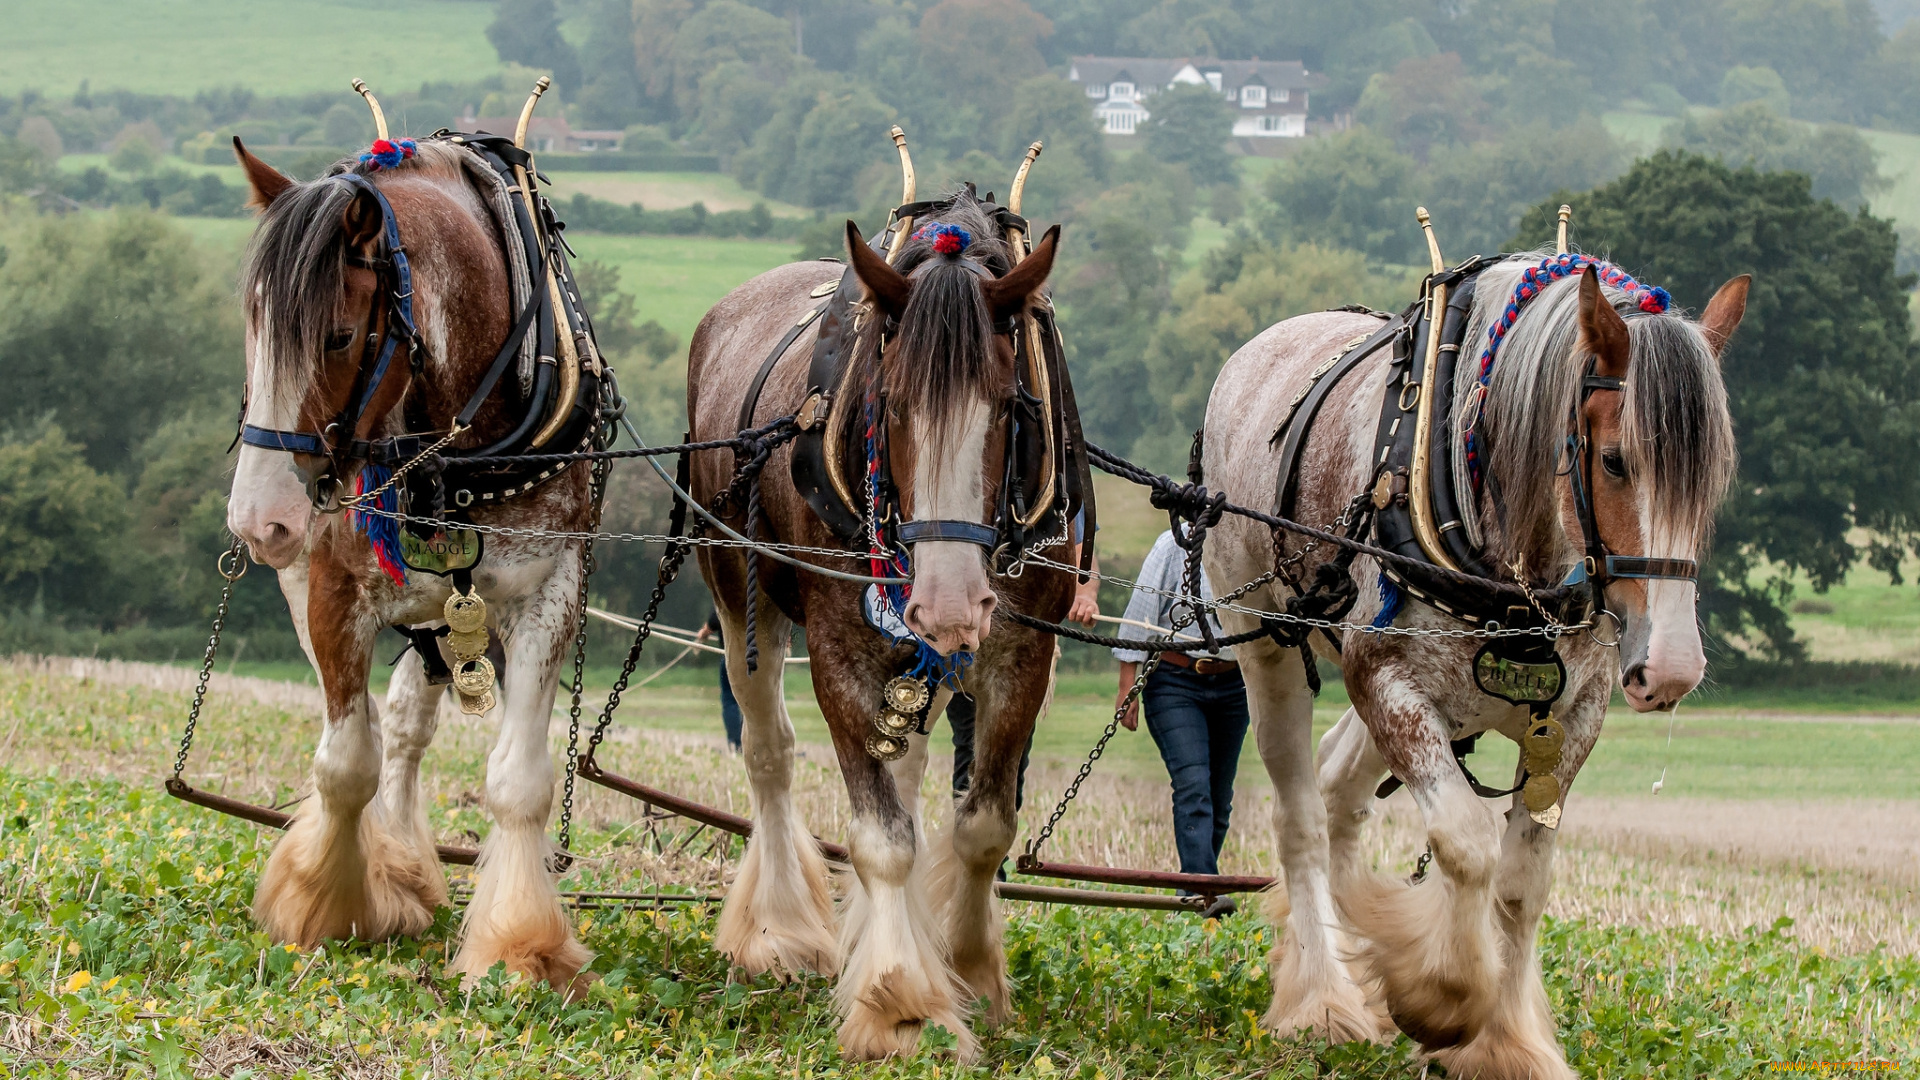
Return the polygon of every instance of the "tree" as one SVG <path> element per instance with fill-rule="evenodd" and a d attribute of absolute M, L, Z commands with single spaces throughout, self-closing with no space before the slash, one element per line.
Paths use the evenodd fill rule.
<path fill-rule="evenodd" d="M 47 426 L 30 435 L 0 444 L 0 595 L 10 607 L 45 606 L 54 611 L 118 614 L 114 585 L 124 580 L 119 556 L 127 538 L 125 496 L 112 479 L 87 466 L 81 450 L 56 426 Z"/>
<path fill-rule="evenodd" d="M 103 471 L 122 471 L 134 451 L 161 424 L 186 411 L 230 418 L 239 401 L 241 334 L 229 276 L 214 271 L 189 237 L 156 213 L 123 210 L 108 216 L 31 219 L 6 240 L 11 255 L 0 268 L 0 371 L 7 372 L 7 395 L 0 403 L 0 427 L 25 428 L 50 415 L 94 467 Z"/>
<path fill-rule="evenodd" d="M 1404 59 L 1391 72 L 1373 75 L 1356 109 L 1356 119 L 1392 137 L 1400 148 L 1424 159 L 1432 147 L 1477 141 L 1486 137 L 1487 104 L 1467 78 L 1459 54 L 1449 53 Z"/>
<path fill-rule="evenodd" d="M 1233 114 L 1223 97 L 1208 85 L 1178 85 L 1153 95 L 1146 103 L 1150 114 L 1144 130 L 1144 151 L 1162 162 L 1184 166 L 1197 184 L 1230 183 L 1237 179 L 1233 159 L 1226 149 L 1233 127 Z"/>
<path fill-rule="evenodd" d="M 1100 129 L 1096 123 L 1082 87 L 1052 75 L 1040 75 L 1017 84 L 1009 104 L 999 150 L 1002 158 L 1018 159 L 1033 140 L 1042 140 L 1047 157 L 1054 158 L 1070 152 L 1093 178 L 1105 180 L 1108 170 L 1108 156 Z"/>
<path fill-rule="evenodd" d="M 917 31 L 921 57 L 934 84 L 922 88 L 952 101 L 997 107 L 1014 86 L 1047 70 L 1037 43 L 1052 33 L 1051 24 L 1022 0 L 942 0 L 922 15 Z"/>
<path fill-rule="evenodd" d="M 1279 212 L 1262 223 L 1269 240 L 1287 239 L 1362 252 L 1375 259 L 1398 263 L 1412 263 L 1423 250 L 1414 215 L 1416 201 L 1410 193 L 1417 162 L 1396 150 L 1388 138 L 1362 126 L 1341 134 L 1312 140 L 1268 175 L 1264 194 Z"/>
<path fill-rule="evenodd" d="M 704 113 L 709 100 L 702 90 L 706 79 L 726 65 L 741 64 L 753 80 L 770 88 L 763 97 L 772 98 L 772 89 L 783 85 L 795 70 L 791 30 L 785 20 L 734 0 L 714 0 L 678 24 L 671 48 L 673 101 L 684 119 Z M 763 99 L 758 106 L 758 116 L 766 117 L 768 102 Z"/>
<path fill-rule="evenodd" d="M 599 260 L 585 259 L 574 265 L 575 277 L 583 304 L 592 319 L 596 345 L 610 358 L 643 357 L 655 361 L 670 359 L 679 352 L 679 341 L 654 318 L 640 323 L 637 302 L 631 294 L 621 289 L 621 272 L 618 266 Z"/>
<path fill-rule="evenodd" d="M 1732 166 L 1751 165 L 1759 171 L 1795 171 L 1810 176 L 1815 198 L 1831 198 L 1850 209 L 1865 205 L 1869 197 L 1883 189 L 1888 182 L 1877 172 L 1875 151 L 1855 129 L 1839 126 L 1813 127 L 1787 119 L 1757 100 L 1703 117 L 1690 116 L 1668 127 L 1663 134 L 1664 145 L 1722 159 Z"/>
<path fill-rule="evenodd" d="M 772 197 L 823 208 L 849 208 L 859 202 L 858 175 L 890 149 L 884 136 L 893 119 L 893 111 L 860 84 L 840 76 L 819 72 L 789 83 L 772 118 L 761 127 L 750 150 L 742 154 L 738 170 L 741 178 Z"/>
<path fill-rule="evenodd" d="M 1838 582 L 1862 557 L 1897 580 L 1901 556 L 1920 543 L 1920 367 L 1907 306 L 1916 279 L 1895 273 L 1896 238 L 1891 223 L 1814 198 L 1805 175 L 1738 168 L 1703 156 L 1667 150 L 1639 162 L 1620 179 L 1584 195 L 1556 195 L 1528 212 L 1517 243 L 1550 243 L 1560 201 L 1574 205 L 1575 239 L 1586 250 L 1603 251 L 1643 280 L 1668 287 L 1679 305 L 1700 309 L 1718 285 L 1741 272 L 1755 275 L 1745 321 L 1722 359 L 1741 455 L 1739 471 L 1701 577 L 1702 608 L 1710 629 L 1724 639 L 1758 631 L 1777 658 L 1800 655 L 1780 606 L 1789 593 L 1783 572 L 1802 570 L 1819 592 Z M 1754 578 L 1770 565 L 1773 577 L 1763 584 Z"/>
<path fill-rule="evenodd" d="M 495 18 L 486 29 L 488 39 L 501 59 L 550 72 L 563 96 L 573 96 L 581 91 L 581 71 L 575 52 L 560 33 L 560 19 L 553 0 L 500 0 Z"/>
<path fill-rule="evenodd" d="M 1590 118 L 1560 130 L 1538 123 L 1510 130 L 1497 142 L 1436 150 L 1414 187 L 1433 214 L 1433 222 L 1448 259 L 1458 259 L 1475 252 L 1491 254 L 1501 249 L 1526 211 L 1558 189 L 1585 190 L 1619 176 L 1630 157 L 1597 119 Z"/>
<path fill-rule="evenodd" d="M 634 42 L 633 6 L 629 0 L 588 0 L 585 15 L 589 31 L 578 52 L 584 86 L 572 99 L 578 103 L 586 123 L 603 128 L 623 128 L 641 118 L 644 93 L 639 79 Z"/>

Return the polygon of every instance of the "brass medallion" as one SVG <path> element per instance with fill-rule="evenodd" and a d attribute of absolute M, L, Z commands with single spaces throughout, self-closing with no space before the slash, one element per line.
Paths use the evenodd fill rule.
<path fill-rule="evenodd" d="M 463 660 L 454 671 L 453 686 L 460 694 L 471 697 L 477 697 L 489 692 L 495 684 L 496 674 L 492 664 L 487 658 L 481 656 Z"/>
<path fill-rule="evenodd" d="M 889 709 L 877 715 L 872 724 L 876 732 L 891 738 L 903 738 L 916 727 L 914 717 L 895 712 Z"/>
<path fill-rule="evenodd" d="M 868 734 L 865 744 L 865 749 L 870 756 L 882 762 L 890 762 L 905 756 L 909 743 L 903 738 L 898 738 L 882 734 L 878 732 Z"/>
<path fill-rule="evenodd" d="M 493 709 L 496 704 L 496 698 L 494 692 L 490 689 L 475 698 L 462 694 L 455 694 L 462 712 L 469 715 L 481 715 Z"/>
<path fill-rule="evenodd" d="M 443 616 L 451 630 L 456 633 L 470 633 L 484 629 L 486 625 L 486 602 L 476 593 L 461 594 L 457 592 L 448 597 L 443 609 Z"/>
<path fill-rule="evenodd" d="M 482 655 L 486 651 L 489 641 L 489 633 L 484 627 L 478 630 L 467 632 L 450 632 L 446 637 L 447 648 L 457 657 L 464 658 Z"/>
<path fill-rule="evenodd" d="M 925 682 L 905 676 L 897 676 L 886 684 L 883 695 L 887 707 L 897 712 L 910 715 L 917 713 L 928 705 L 931 695 Z"/>

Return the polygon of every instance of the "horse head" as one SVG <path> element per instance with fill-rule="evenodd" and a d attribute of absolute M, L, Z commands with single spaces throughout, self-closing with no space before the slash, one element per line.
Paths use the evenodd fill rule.
<path fill-rule="evenodd" d="M 455 296 L 504 295 L 504 267 L 476 216 L 478 207 L 447 157 L 458 151 L 422 145 L 419 161 L 381 177 L 377 194 L 370 176 L 378 167 L 337 165 L 329 175 L 309 183 L 296 183 L 246 151 L 237 138 L 234 145 L 262 216 L 241 278 L 245 314 L 246 396 L 242 419 L 246 428 L 229 504 L 228 529 L 247 543 L 255 560 L 284 569 L 304 551 L 316 511 L 333 509 L 361 466 L 351 448 L 394 427 L 404 398 L 434 419 L 447 414 L 445 380 L 414 378 L 436 356 L 440 365 L 460 359 L 467 337 L 496 340 L 505 333 L 505 315 L 483 310 L 466 322 L 484 324 L 450 336 L 445 307 Z M 388 228 L 389 215 L 396 235 L 405 222 L 413 323 L 406 327 Z"/>
<path fill-rule="evenodd" d="M 1576 365 L 1590 365 L 1592 377 L 1582 374 L 1574 436 L 1569 453 L 1584 454 L 1593 466 L 1581 469 L 1591 487 L 1592 522 L 1604 551 L 1690 562 L 1707 544 L 1714 516 L 1732 476 L 1734 445 L 1718 360 L 1744 313 L 1750 277 L 1743 274 L 1721 285 L 1697 323 L 1678 315 L 1650 312 L 1623 317 L 1602 289 L 1591 266 L 1579 275 Z M 1618 620 L 1621 685 L 1629 705 L 1640 712 L 1669 709 L 1700 683 L 1706 665 L 1696 618 L 1697 584 L 1689 578 L 1625 576 L 1605 578 L 1604 602 Z M 1562 515 L 1575 537 L 1583 534 L 1574 486 L 1578 472 L 1563 468 L 1558 485 Z"/>
<path fill-rule="evenodd" d="M 907 530 L 912 563 L 912 588 L 903 616 L 908 626 L 943 655 L 976 649 L 989 630 L 996 599 L 986 571 L 994 509 L 1004 469 L 1005 432 L 1017 393 L 1015 335 L 1029 304 L 1047 282 L 1057 249 L 1059 230 L 1054 226 L 1026 258 L 1015 263 L 989 217 L 968 194 L 937 211 L 903 248 L 893 266 L 868 246 L 851 220 L 846 230 L 851 264 L 865 288 L 871 311 L 860 346 L 871 364 L 875 421 L 884 426 L 888 468 L 898 488 L 902 524 L 923 523 L 922 530 Z"/>

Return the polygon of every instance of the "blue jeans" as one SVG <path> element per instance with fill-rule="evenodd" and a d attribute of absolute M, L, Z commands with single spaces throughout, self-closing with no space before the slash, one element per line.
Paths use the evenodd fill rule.
<path fill-rule="evenodd" d="M 1235 776 L 1249 720 L 1244 683 L 1238 671 L 1206 676 L 1162 663 L 1151 675 L 1142 694 L 1146 723 L 1170 774 L 1176 845 L 1183 873 L 1217 874 L 1217 858 L 1230 824 Z"/>
<path fill-rule="evenodd" d="M 742 714 L 731 687 L 724 656 L 719 666 L 719 686 L 723 724 L 730 749 L 737 752 L 742 749 Z"/>

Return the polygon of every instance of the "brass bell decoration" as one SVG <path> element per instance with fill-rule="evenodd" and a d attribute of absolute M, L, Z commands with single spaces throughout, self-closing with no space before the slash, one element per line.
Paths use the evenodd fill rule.
<path fill-rule="evenodd" d="M 1561 816 L 1562 787 L 1556 775 L 1566 737 L 1564 727 L 1549 714 L 1534 720 L 1529 726 L 1522 744 L 1527 779 L 1522 790 L 1522 801 L 1533 821 L 1549 828 L 1556 828 Z"/>
<path fill-rule="evenodd" d="M 928 681 L 902 675 L 891 679 L 882 690 L 882 709 L 873 718 L 870 732 L 865 741 L 865 749 L 876 761 L 889 762 L 904 756 L 909 748 L 908 737 L 915 731 L 921 729 L 933 697 L 932 686 Z"/>

